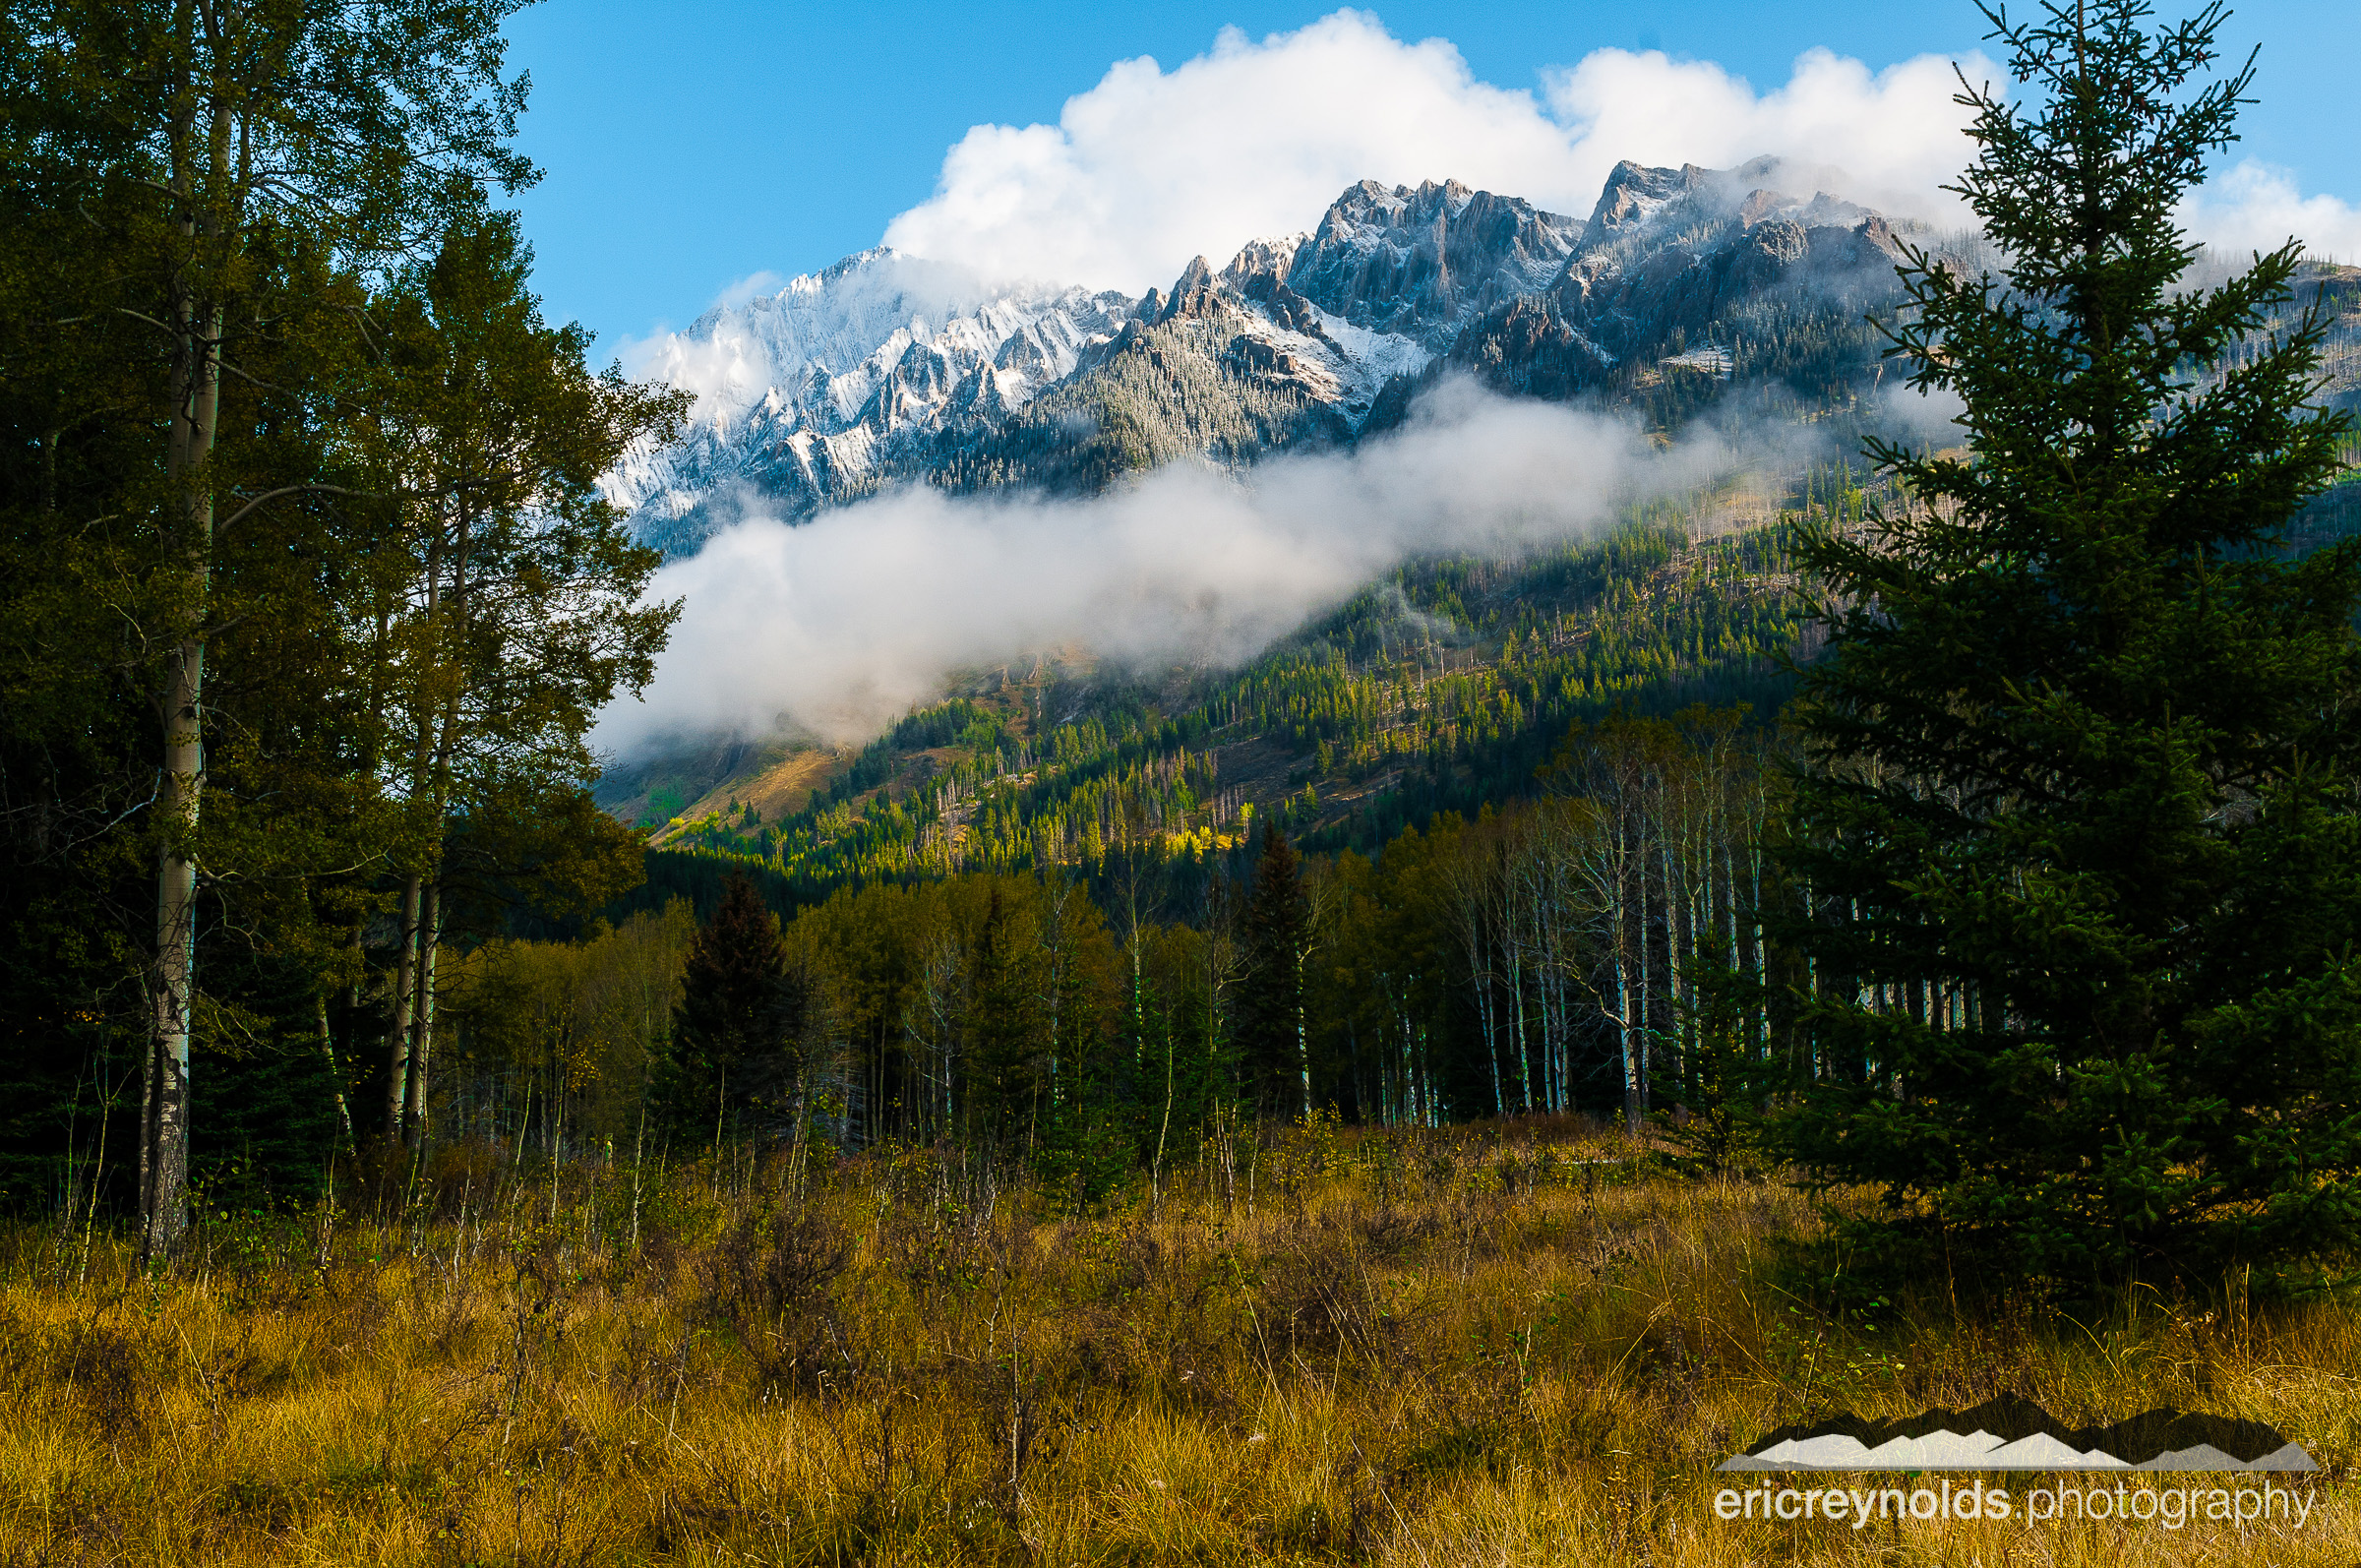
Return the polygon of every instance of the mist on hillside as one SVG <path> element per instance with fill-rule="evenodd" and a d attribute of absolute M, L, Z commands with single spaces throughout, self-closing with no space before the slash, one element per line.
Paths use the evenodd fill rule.
<path fill-rule="evenodd" d="M 645 699 L 611 706 L 594 739 L 624 756 L 717 732 L 758 737 L 792 726 L 837 744 L 857 744 L 940 692 L 951 673 L 1074 644 L 1127 667 L 1235 666 L 1406 558 L 1448 551 L 1506 556 L 1602 531 L 1634 504 L 1804 459 L 1817 439 L 1797 426 L 1723 426 L 1660 447 L 1628 420 L 1583 409 L 1500 398 L 1464 380 L 1438 386 L 1400 429 L 1349 451 L 1268 457 L 1243 475 L 1179 462 L 1097 498 L 956 497 L 913 486 L 790 526 L 755 503 L 693 557 L 666 566 L 652 592 L 686 607 Z"/>

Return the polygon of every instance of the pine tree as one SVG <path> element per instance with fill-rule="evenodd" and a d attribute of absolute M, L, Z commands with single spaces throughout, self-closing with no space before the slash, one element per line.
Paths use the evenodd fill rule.
<path fill-rule="evenodd" d="M 1262 1116 L 1296 1116 L 1308 1114 L 1310 1106 L 1302 973 L 1309 943 L 1309 908 L 1302 880 L 1300 860 L 1276 823 L 1264 827 L 1253 888 L 1244 915 L 1245 971 L 1240 993 L 1236 1037 L 1245 1081 L 1241 1087 Z"/>
<path fill-rule="evenodd" d="M 1791 1128 L 1791 1151 L 1831 1178 L 1877 1183 L 1892 1203 L 1866 1236 L 1907 1255 L 1979 1253 L 2053 1280 L 2085 1283 L 2348 1251 L 2361 1209 L 2361 820 L 2358 816 L 2361 556 L 2350 543 L 2295 559 L 2278 543 L 2292 513 L 2329 479 L 2347 419 L 2316 408 L 2319 320 L 2261 337 L 2299 277 L 2293 241 L 2211 289 L 2183 286 L 2198 251 L 2172 223 L 2174 206 L 2227 142 L 2253 66 L 2205 85 L 2221 8 L 2150 33 L 2141 0 L 2047 5 L 2029 26 L 1987 11 L 2028 94 L 2023 115 L 1988 88 L 1966 92 L 1981 156 L 1957 185 L 2008 261 L 2002 278 L 1952 271 L 1909 250 L 1903 275 L 1911 307 L 1890 332 L 1919 390 L 1957 392 L 1971 450 L 1966 457 L 1871 448 L 1907 499 L 1857 528 L 1808 531 L 1802 550 L 1831 592 L 1829 652 L 1806 679 L 1799 720 L 1811 753 L 1785 855 L 1814 913 L 1792 935 L 1813 964 L 1816 1081 Z"/>

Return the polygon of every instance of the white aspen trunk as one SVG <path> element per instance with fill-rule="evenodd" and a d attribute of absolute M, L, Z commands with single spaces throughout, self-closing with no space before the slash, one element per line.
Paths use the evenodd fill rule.
<path fill-rule="evenodd" d="M 389 1140 L 402 1135 L 403 1114 L 408 1096 L 412 1010 L 414 1000 L 415 967 L 423 878 L 414 873 L 405 879 L 402 900 L 401 938 L 392 995 L 392 1015 L 388 1033 L 389 1078 L 384 1130 Z"/>
<path fill-rule="evenodd" d="M 1516 1043 L 1523 1102 L 1526 1110 L 1532 1110 L 1533 1079 L 1524 990 L 1522 944 L 1512 926 L 1505 945 L 1508 967 L 1508 999 L 1511 1010 L 1511 1023 Z"/>
<path fill-rule="evenodd" d="M 1735 826 L 1725 820 L 1721 841 L 1724 890 L 1726 906 L 1726 965 L 1732 973 L 1739 972 L 1741 964 L 1739 886 L 1735 872 Z"/>
<path fill-rule="evenodd" d="M 1415 1119 L 1416 1090 L 1411 1049 L 1411 1025 L 1397 1002 L 1392 1009 L 1392 1022 L 1389 1031 L 1391 1046 L 1389 1054 L 1394 1059 L 1395 1082 L 1392 1088 L 1392 1125 L 1410 1125 Z"/>
<path fill-rule="evenodd" d="M 428 735 L 422 726 L 421 751 L 428 757 L 419 782 L 432 807 L 428 851 L 434 874 L 424 879 L 412 1015 L 412 1044 L 408 1054 L 403 1119 L 404 1139 L 415 1148 L 426 1136 L 436 1003 L 435 984 L 441 933 L 440 863 L 451 811 L 452 777 L 465 684 L 463 659 L 445 656 L 446 635 L 463 636 L 471 597 L 468 573 L 472 543 L 471 513 L 462 506 L 456 518 L 449 600 L 444 602 L 441 573 L 441 518 L 438 513 L 435 543 L 428 556 L 428 592 L 429 645 L 438 664 L 447 665 L 451 689 L 433 726 L 431 754 L 426 751 Z"/>
<path fill-rule="evenodd" d="M 1635 847 L 1634 868 L 1638 884 L 1636 906 L 1637 926 L 1637 990 L 1632 1002 L 1637 1016 L 1635 1108 L 1631 1116 L 1632 1130 L 1637 1130 L 1648 1104 L 1648 1080 L 1651 1066 L 1649 1031 L 1653 1001 L 1648 873 L 1648 857 L 1644 843 Z"/>
<path fill-rule="evenodd" d="M 404 1140 L 416 1148 L 426 1135 L 428 1091 L 436 1009 L 435 978 L 438 965 L 441 912 L 439 882 L 427 882 L 423 888 L 419 937 L 420 952 L 416 965 L 416 993 L 413 1004 L 413 1044 L 409 1056 L 404 1112 Z"/>
<path fill-rule="evenodd" d="M 1614 936 L 1613 940 L 1617 1021 L 1622 1059 L 1625 1120 L 1629 1131 L 1636 1133 L 1640 1127 L 1641 1108 L 1639 1085 L 1640 1062 L 1634 1029 L 1636 1005 L 1630 986 L 1632 901 L 1624 864 L 1628 849 L 1627 825 L 1618 802 L 1615 834 L 1617 864 L 1612 883 Z M 1638 935 L 1645 943 L 1644 910 Z"/>
<path fill-rule="evenodd" d="M 1561 855 L 1552 861 L 1550 935 L 1552 985 L 1556 994 L 1558 1038 L 1556 1098 L 1561 1112 L 1574 1110 L 1571 1076 L 1573 988 L 1576 942 L 1572 926 L 1574 907 L 1570 881 L 1571 864 Z"/>
<path fill-rule="evenodd" d="M 203 705 L 214 510 L 208 465 L 217 435 L 223 310 L 183 297 L 176 301 L 176 399 L 167 446 L 167 475 L 180 522 L 179 546 L 188 593 L 186 633 L 168 656 L 157 700 L 162 754 L 156 806 L 162 830 L 158 852 L 154 955 L 151 971 L 151 1038 L 143 1072 L 140 1198 L 143 1259 L 170 1256 L 185 1233 L 190 1105 L 190 1048 L 195 993 L 196 845 L 205 780 Z M 185 201 L 191 194 L 192 172 L 184 161 L 175 172 L 175 187 Z M 217 112 L 212 128 L 217 165 L 227 117 Z M 183 232 L 196 238 L 193 222 Z"/>
<path fill-rule="evenodd" d="M 1540 958 L 1540 981 L 1544 1012 L 1544 1069 L 1549 1079 L 1548 1097 L 1553 1113 L 1568 1110 L 1566 1065 L 1568 1028 L 1564 1000 L 1557 898 L 1554 885 L 1556 867 L 1545 853 L 1539 858 L 1534 903 L 1534 920 Z"/>
<path fill-rule="evenodd" d="M 1542 929 L 1542 893 L 1535 883 L 1535 858 L 1529 849 L 1512 870 L 1518 914 L 1518 942 L 1525 951 L 1525 970 L 1533 987 L 1533 1019 L 1535 1023 L 1535 1044 L 1542 1073 L 1542 1110 L 1557 1110 L 1548 1052 L 1548 944 Z"/>
<path fill-rule="evenodd" d="M 1307 950 L 1300 946 L 1294 956 L 1296 1009 L 1295 1029 L 1302 1092 L 1302 1116 L 1308 1120 L 1312 1108 L 1311 1080 L 1308 1063 L 1307 1023 L 1304 999 L 1304 972 Z"/>
<path fill-rule="evenodd" d="M 1749 862 L 1751 877 L 1750 906 L 1753 991 L 1758 999 L 1756 1025 L 1758 1044 L 1767 1056 L 1771 1045 L 1767 1003 L 1760 1000 L 1767 976 L 1761 886 L 1762 855 L 1759 842 L 1759 829 L 1762 817 L 1759 812 L 1756 817 L 1757 832 L 1750 836 Z"/>
<path fill-rule="evenodd" d="M 153 1027 L 144 1077 L 141 1170 L 142 1253 L 146 1259 L 171 1255 L 185 1232 L 190 1097 L 190 1043 L 194 996 L 195 861 L 192 839 L 199 823 L 203 760 L 200 709 L 205 644 L 199 639 L 182 644 L 173 657 L 163 700 L 166 727 L 159 808 L 167 833 L 158 857 L 156 933 L 152 982 Z"/>
<path fill-rule="evenodd" d="M 1679 866 L 1679 877 L 1675 876 L 1676 825 L 1672 817 L 1673 805 L 1668 784 L 1661 798 L 1664 820 L 1660 838 L 1660 861 L 1665 902 L 1666 987 L 1671 1015 L 1672 1039 L 1676 1072 L 1682 1065 L 1687 1046 L 1688 1021 L 1683 1008 L 1682 978 L 1687 967 L 1682 960 L 1682 936 L 1689 924 L 1690 905 L 1685 863 Z"/>
<path fill-rule="evenodd" d="M 1467 940 L 1471 959 L 1471 979 L 1492 1085 L 1496 1116 L 1505 1116 L 1505 1106 L 1493 1002 L 1482 922 L 1481 901 L 1463 902 L 1462 917 L 1468 929 Z"/>
<path fill-rule="evenodd" d="M 1557 1031 L 1551 980 L 1551 953 L 1541 857 L 1530 850 L 1524 858 L 1523 878 L 1526 888 L 1527 926 L 1534 957 L 1533 967 L 1540 1027 L 1540 1039 L 1544 1102 L 1552 1113 L 1563 1109 L 1558 1101 L 1556 1063 Z"/>
<path fill-rule="evenodd" d="M 1426 1110 L 1426 1126 L 1442 1126 L 1442 1108 L 1435 1104 L 1435 1077 L 1426 1053 L 1426 1032 L 1422 1025 L 1419 1029 L 1419 1101 Z"/>
<path fill-rule="evenodd" d="M 1399 1079 L 1396 1089 L 1396 1124 L 1415 1124 L 1418 1118 L 1418 1084 L 1414 1052 L 1414 1027 L 1407 1004 L 1410 989 L 1406 983 L 1399 997 L 1391 999 L 1398 1045 Z"/>
<path fill-rule="evenodd" d="M 323 1055 L 330 1077 L 333 1102 L 344 1136 L 347 1152 L 356 1152 L 354 1129 L 341 1073 L 334 1051 L 324 992 L 315 992 L 316 1024 Z"/>
<path fill-rule="evenodd" d="M 404 882 L 400 950 L 394 980 L 388 1048 L 390 1071 L 385 1129 L 388 1138 L 409 1138 L 414 1089 L 416 993 L 420 976 L 422 897 L 427 878 L 422 871 L 412 871 Z M 409 786 L 413 803 L 430 797 L 437 737 L 430 713 L 413 704 L 409 710 L 414 723 Z M 437 659 L 441 602 L 441 517 L 437 515 L 425 554 L 427 659 Z M 439 850 L 440 814 L 428 827 L 438 839 L 427 851 L 430 856 Z"/>

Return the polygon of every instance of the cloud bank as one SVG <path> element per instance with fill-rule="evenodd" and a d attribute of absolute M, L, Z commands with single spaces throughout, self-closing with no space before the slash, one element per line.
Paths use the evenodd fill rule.
<path fill-rule="evenodd" d="M 923 486 L 827 512 L 800 527 L 756 514 L 717 534 L 695 556 L 664 567 L 651 592 L 688 603 L 646 700 L 611 707 L 594 739 L 619 753 L 716 731 L 759 736 L 788 721 L 840 744 L 866 740 L 913 704 L 935 699 L 950 673 L 1079 643 L 1121 665 L 1238 664 L 1414 552 L 1513 552 L 1603 528 L 1633 499 L 1684 490 L 1774 455 L 1761 442 L 1803 440 L 1799 432 L 1702 437 L 1666 452 L 1653 449 L 1629 423 L 1561 406 L 1501 400 L 1464 383 L 1438 388 L 1405 429 L 1347 453 L 1276 456 L 1238 479 L 1195 464 L 1173 464 L 1120 491 L 1072 502 L 952 498 Z"/>
<path fill-rule="evenodd" d="M 1965 210 L 1940 188 L 1971 157 L 1954 66 L 1973 84 L 2004 83 L 2004 73 L 1983 54 L 1915 57 L 1878 72 L 1821 47 L 1800 54 L 1786 83 L 1762 92 L 1717 64 L 1606 47 L 1544 75 L 1541 95 L 1481 83 L 1447 39 L 1397 40 L 1371 13 L 1345 9 L 1300 30 L 1255 39 L 1227 28 L 1208 52 L 1168 71 L 1149 57 L 1118 62 L 1095 87 L 1067 100 L 1057 125 L 977 125 L 947 152 L 934 196 L 889 223 L 884 243 L 917 255 L 958 260 L 993 277 L 1045 279 L 1133 292 L 1167 284 L 1199 252 L 1219 265 L 1248 240 L 1294 232 L 1312 222 L 1345 186 L 1367 177 L 1392 185 L 1449 178 L 1585 216 L 1616 160 L 1725 167 L 1761 154 L 1845 170 L 1848 196 L 1895 213 L 1962 225 Z M 2320 253 L 2361 258 L 2361 212 L 2331 197 L 2303 198 L 2284 172 L 2248 161 L 2216 180 L 2187 211 L 2198 236 L 2225 246 L 2270 248 L 2295 233 Z"/>
<path fill-rule="evenodd" d="M 1800 56 L 1788 84 L 1763 95 L 1713 63 L 1675 62 L 1663 53 L 1603 49 L 1546 78 L 1544 98 L 1479 82 L 1448 40 L 1399 41 L 1371 14 L 1345 9 L 1298 30 L 1255 39 L 1224 29 L 1210 52 L 1167 72 L 1149 57 L 1116 63 L 1096 87 L 1066 101 L 1058 125 L 978 126 L 948 151 L 935 196 L 891 222 L 884 243 L 919 255 L 957 259 L 992 276 L 1043 278 L 1137 292 L 1166 284 L 1200 251 L 1220 263 L 1249 239 L 1295 232 L 1311 223 L 1344 187 L 1366 177 L 1401 185 L 1449 178 L 1586 216 L 1616 160 L 1725 166 L 1762 153 L 1846 168 L 1861 192 L 1902 211 L 1945 211 L 1935 187 L 1957 170 L 1964 150 L 1950 58 L 1925 56 L 1877 72 L 1819 48 Z M 1973 54 L 1962 62 L 1976 80 L 1996 73 Z"/>
<path fill-rule="evenodd" d="M 2249 158 L 2215 176 L 2185 199 L 2177 215 L 2183 226 L 2237 261 L 2252 252 L 2272 252 L 2293 236 L 2303 240 L 2309 255 L 2349 265 L 2361 263 L 2361 211 L 2329 194 L 2304 198 L 2288 170 Z"/>

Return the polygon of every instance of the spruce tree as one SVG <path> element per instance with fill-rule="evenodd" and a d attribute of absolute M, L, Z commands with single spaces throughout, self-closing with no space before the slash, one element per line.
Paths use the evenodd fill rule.
<path fill-rule="evenodd" d="M 1237 1039 L 1245 1081 L 1241 1087 L 1262 1116 L 1290 1117 L 1309 1114 L 1309 1091 L 1302 973 L 1309 940 L 1309 910 L 1301 875 L 1300 860 L 1275 822 L 1264 828 L 1244 927 L 1246 964 L 1238 1006 Z"/>
<path fill-rule="evenodd" d="M 1015 920 L 999 883 L 990 888 L 985 918 L 972 948 L 968 989 L 966 1105 L 972 1118 L 971 1137 L 1010 1151 L 1031 1146 L 1037 1129 L 1043 1037 L 1027 951 L 1020 947 Z"/>
<path fill-rule="evenodd" d="M 2021 112 L 1988 87 L 1964 93 L 1981 154 L 1957 185 L 2006 261 L 1999 278 L 1906 250 L 1906 314 L 1889 332 L 1916 389 L 1962 400 L 1967 455 L 1871 446 L 1900 497 L 1860 529 L 1810 532 L 1803 552 L 1830 591 L 1828 654 L 1807 673 L 1797 717 L 1809 751 L 1785 854 L 1812 914 L 1792 935 L 1810 962 L 1813 1081 L 1790 1127 L 1791 1151 L 1829 1178 L 1874 1183 L 1890 1203 L 1858 1236 L 1904 1256 L 1978 1256 L 2077 1287 L 2210 1270 L 2236 1260 L 2322 1260 L 2351 1250 L 2361 1212 L 2361 820 L 2355 814 L 2361 752 L 2361 553 L 2351 541 L 2299 556 L 2280 542 L 2294 513 L 2331 478 L 2347 419 L 2318 407 L 2318 313 L 2288 314 L 2301 272 L 2293 241 L 2213 286 L 2191 286 L 2199 254 L 2172 215 L 2231 132 L 2253 66 L 2209 81 L 2221 8 L 2152 31 L 2141 0 L 2046 5 L 2029 25 L 1986 9 L 2026 93 Z"/>
<path fill-rule="evenodd" d="M 802 1009 L 787 972 L 787 956 L 776 920 L 748 876 L 742 873 L 731 875 L 713 916 L 699 928 L 689 954 L 674 1021 L 672 1079 L 667 1095 L 676 1131 L 685 1137 L 721 1136 L 731 1111 L 744 1109 L 756 1092 L 775 1076 L 776 1061 Z"/>

